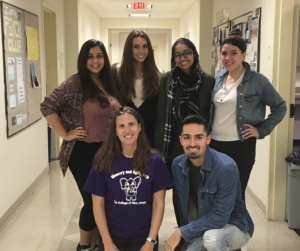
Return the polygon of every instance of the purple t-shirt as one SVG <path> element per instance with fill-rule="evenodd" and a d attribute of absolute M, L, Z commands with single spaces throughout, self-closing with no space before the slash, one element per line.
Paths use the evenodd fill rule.
<path fill-rule="evenodd" d="M 122 153 L 117 162 L 116 167 L 117 171 L 113 174 L 104 171 L 100 172 L 95 170 L 93 166 L 87 179 L 84 190 L 90 193 L 98 196 L 105 197 L 105 210 L 108 228 L 109 232 L 112 237 L 126 238 L 147 237 L 150 230 L 152 211 L 153 194 L 163 189 L 170 189 L 172 186 L 172 180 L 169 174 L 166 166 L 161 156 L 156 153 L 149 153 L 149 170 L 145 173 L 147 177 L 141 177 L 137 172 L 132 170 L 132 158 L 127 158 Z"/>

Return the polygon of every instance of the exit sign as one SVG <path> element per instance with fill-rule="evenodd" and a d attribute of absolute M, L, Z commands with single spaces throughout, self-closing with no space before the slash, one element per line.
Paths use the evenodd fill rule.
<path fill-rule="evenodd" d="M 147 9 L 147 5 L 146 2 L 135 2 L 131 3 L 131 9 L 136 10 L 142 10 Z"/>

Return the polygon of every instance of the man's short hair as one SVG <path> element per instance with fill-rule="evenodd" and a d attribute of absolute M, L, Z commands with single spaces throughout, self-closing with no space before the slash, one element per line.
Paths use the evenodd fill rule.
<path fill-rule="evenodd" d="M 184 124 L 185 125 L 192 124 L 204 125 L 204 130 L 208 136 L 210 133 L 209 126 L 207 121 L 203 116 L 197 115 L 191 115 L 183 119 L 183 120 L 181 124 L 180 130 L 180 134 L 182 133 Z"/>

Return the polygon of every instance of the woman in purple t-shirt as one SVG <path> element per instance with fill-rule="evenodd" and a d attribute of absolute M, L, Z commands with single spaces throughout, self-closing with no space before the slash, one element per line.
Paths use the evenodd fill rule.
<path fill-rule="evenodd" d="M 161 156 L 157 152 L 150 148 L 144 129 L 142 119 L 134 109 L 127 107 L 121 107 L 115 114 L 112 120 L 107 139 L 98 152 L 95 161 L 85 185 L 84 190 L 92 194 L 94 215 L 101 237 L 99 240 L 99 251 L 104 250 L 135 251 L 158 250 L 157 237 L 158 233 L 163 217 L 164 208 L 165 190 L 172 188 L 172 181 L 165 164 Z"/>

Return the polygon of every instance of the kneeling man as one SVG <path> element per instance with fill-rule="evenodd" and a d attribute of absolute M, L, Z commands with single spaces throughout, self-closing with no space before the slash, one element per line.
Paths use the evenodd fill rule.
<path fill-rule="evenodd" d="M 185 153 L 175 158 L 172 164 L 172 170 L 174 186 L 180 218 L 179 228 L 166 240 L 165 251 L 173 251 L 183 237 L 184 243 L 181 250 L 196 251 L 200 251 L 204 250 L 211 251 L 226 250 L 226 251 L 239 249 L 247 243 L 252 235 L 254 230 L 254 226 L 251 218 L 242 199 L 241 189 L 238 170 L 235 162 L 228 156 L 212 149 L 208 146 L 211 139 L 209 132 L 207 121 L 202 117 L 197 115 L 193 115 L 183 119 L 180 141 Z"/>

